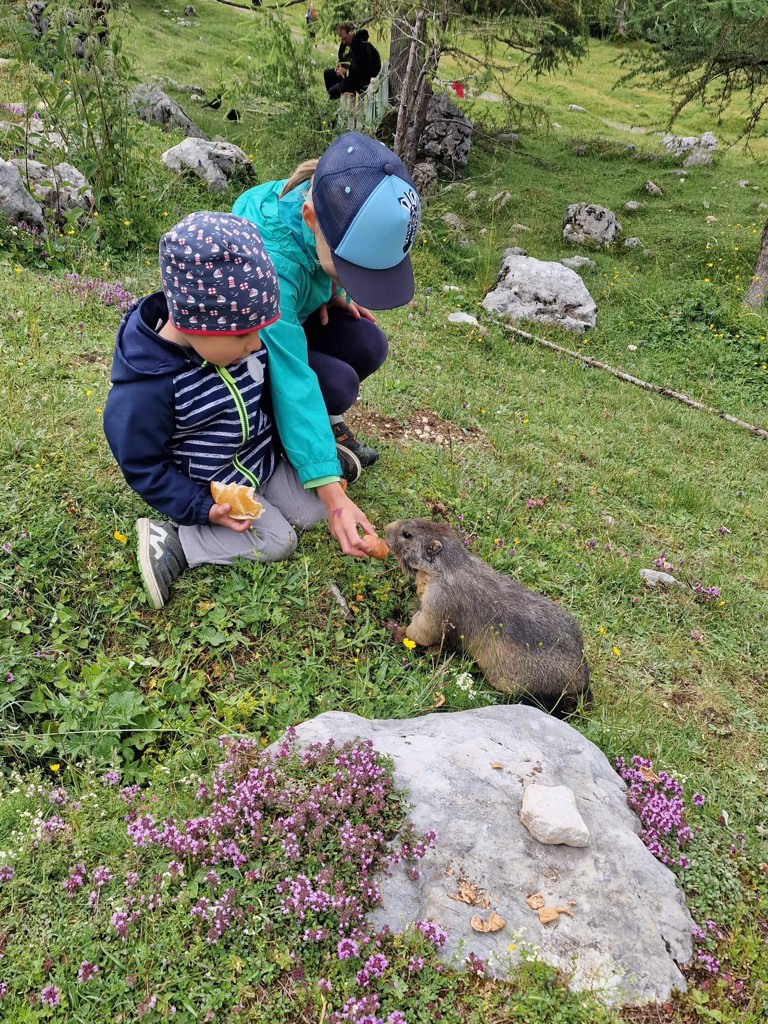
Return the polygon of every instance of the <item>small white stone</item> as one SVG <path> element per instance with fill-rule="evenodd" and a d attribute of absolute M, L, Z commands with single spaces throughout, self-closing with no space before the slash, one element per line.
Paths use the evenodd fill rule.
<path fill-rule="evenodd" d="M 683 586 L 683 584 L 673 576 L 667 573 L 650 569 L 640 569 L 640 575 L 650 587 L 654 587 L 658 585 L 665 586 Z"/>
<path fill-rule="evenodd" d="M 531 784 L 524 791 L 520 816 L 521 821 L 533 837 L 542 843 L 550 845 L 566 845 L 574 847 L 586 847 L 589 842 L 589 832 L 577 808 L 575 797 L 571 789 L 565 786 L 548 786 Z"/>
<path fill-rule="evenodd" d="M 456 324 L 468 324 L 476 327 L 480 326 L 479 321 L 472 315 L 461 311 L 457 311 L 448 315 L 447 319 L 449 323 Z"/>

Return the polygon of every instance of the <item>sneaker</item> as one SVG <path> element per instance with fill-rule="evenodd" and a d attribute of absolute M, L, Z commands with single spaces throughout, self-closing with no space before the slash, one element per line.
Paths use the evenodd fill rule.
<path fill-rule="evenodd" d="M 343 479 L 349 484 L 358 480 L 362 472 L 362 466 L 360 461 L 355 453 L 344 445 L 337 443 L 336 446 L 338 458 L 341 463 Z"/>
<path fill-rule="evenodd" d="M 332 428 L 337 445 L 342 445 L 356 456 L 362 468 L 366 468 L 373 464 L 379 457 L 378 451 L 361 443 L 345 423 L 342 421 L 333 425 Z"/>
<path fill-rule="evenodd" d="M 170 523 L 141 518 L 137 521 L 138 541 L 138 561 L 143 580 L 155 609 L 161 609 L 170 598 L 170 588 L 173 583 L 188 566 L 178 535 L 178 528 Z"/>

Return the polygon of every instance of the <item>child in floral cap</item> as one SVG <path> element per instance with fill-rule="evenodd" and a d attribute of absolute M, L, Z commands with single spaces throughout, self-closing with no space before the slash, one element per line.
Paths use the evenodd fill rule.
<path fill-rule="evenodd" d="M 291 556 L 297 545 L 295 527 L 303 530 L 325 518 L 325 507 L 313 491 L 304 490 L 291 466 L 275 449 L 271 417 L 262 405 L 269 358 L 258 332 L 280 318 L 278 277 L 253 223 L 229 213 L 197 212 L 186 217 L 160 239 L 159 256 L 162 290 L 144 297 L 127 312 L 118 330 L 111 373 L 112 387 L 105 406 L 104 429 L 111 449 L 128 484 L 151 506 L 170 520 L 138 519 L 138 558 L 143 580 L 155 609 L 166 605 L 172 584 L 186 568 L 204 563 L 229 564 L 237 557 L 274 561 Z M 211 492 L 211 481 L 252 486 L 264 511 L 253 521 L 232 518 L 230 503 L 216 504 Z"/>

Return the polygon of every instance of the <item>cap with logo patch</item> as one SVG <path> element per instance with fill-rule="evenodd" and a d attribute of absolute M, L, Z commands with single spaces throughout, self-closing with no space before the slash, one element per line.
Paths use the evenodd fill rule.
<path fill-rule="evenodd" d="M 415 292 L 410 253 L 420 223 L 421 205 L 417 190 L 403 162 L 382 143 L 356 132 L 348 132 L 336 139 L 320 158 L 312 180 L 312 200 L 321 231 L 330 248 L 338 279 L 351 298 L 362 305 L 374 309 L 395 308 L 409 302 Z"/>

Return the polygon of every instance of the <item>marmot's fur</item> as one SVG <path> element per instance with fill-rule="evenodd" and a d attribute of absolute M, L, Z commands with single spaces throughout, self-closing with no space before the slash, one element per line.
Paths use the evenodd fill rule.
<path fill-rule="evenodd" d="M 389 523 L 384 530 L 386 541 L 405 574 L 414 576 L 420 604 L 406 630 L 406 636 L 421 646 L 443 643 L 470 654 L 493 687 L 562 714 L 574 710 L 578 696 L 589 698 L 589 670 L 583 650 L 583 638 L 575 619 L 559 605 L 496 571 L 468 552 L 459 537 L 446 525 L 420 518 Z"/>

